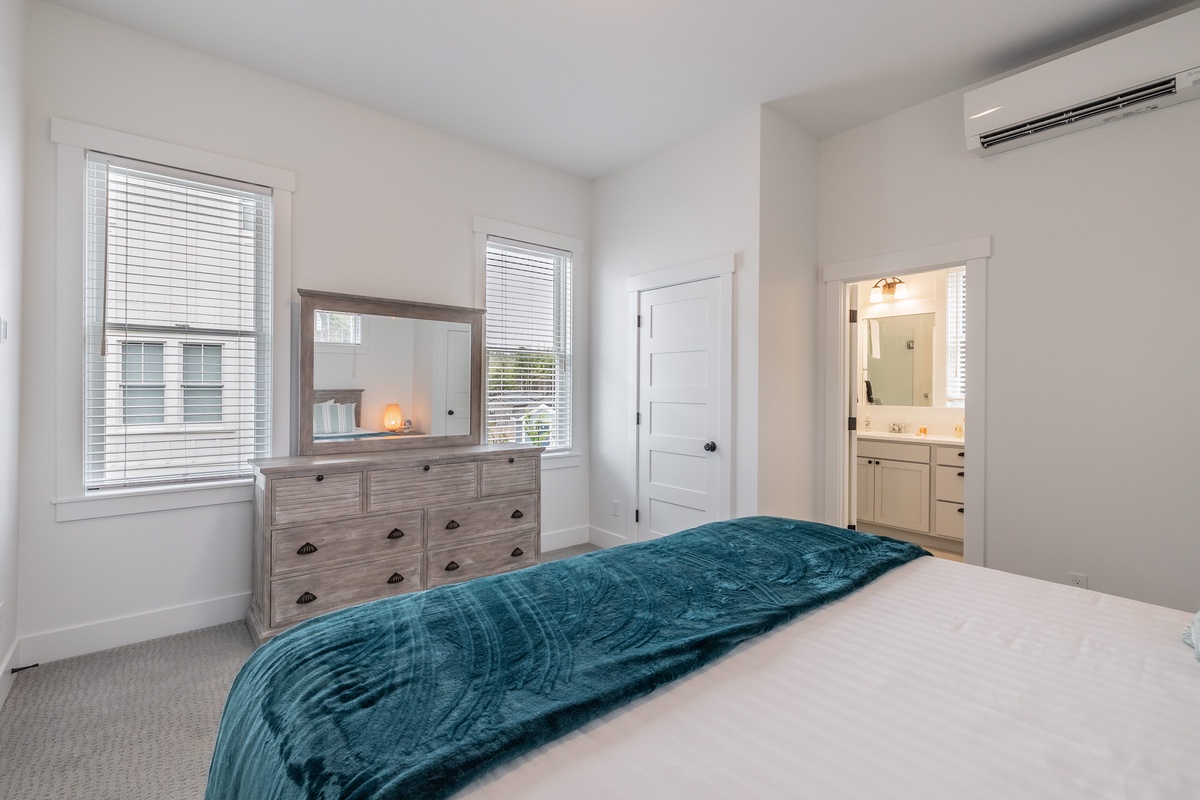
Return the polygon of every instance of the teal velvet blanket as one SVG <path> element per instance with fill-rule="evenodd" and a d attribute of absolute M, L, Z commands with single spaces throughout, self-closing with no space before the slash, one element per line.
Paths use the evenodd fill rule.
<path fill-rule="evenodd" d="M 601 551 L 516 572 L 370 603 L 315 618 L 282 634 L 255 652 L 234 682 L 220 723 L 208 781 L 206 800 L 439 798 L 448 796 L 490 768 L 556 738 L 719 657 L 741 643 L 818 606 L 844 596 L 891 569 L 926 553 L 914 545 L 819 524 L 770 517 L 753 517 L 713 523 L 654 541 Z"/>

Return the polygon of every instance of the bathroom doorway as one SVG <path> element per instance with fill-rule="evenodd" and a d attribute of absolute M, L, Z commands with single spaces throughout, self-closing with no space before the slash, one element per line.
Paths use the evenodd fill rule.
<path fill-rule="evenodd" d="M 967 563 L 986 564 L 985 451 L 986 419 L 986 294 L 990 236 L 822 266 L 822 279 L 826 287 L 824 317 L 825 451 L 824 521 L 837 525 L 855 524 L 866 531 L 932 537 L 918 543 L 961 556 Z M 957 340 L 947 338 L 953 292 L 961 294 Z M 970 402 L 966 401 L 967 363 L 970 367 Z M 970 286 L 970 312 L 966 313 L 966 285 Z M 894 352 L 899 357 L 894 364 L 886 360 Z"/>

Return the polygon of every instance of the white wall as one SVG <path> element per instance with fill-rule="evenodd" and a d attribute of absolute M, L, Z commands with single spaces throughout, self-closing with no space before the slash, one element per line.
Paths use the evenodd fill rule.
<path fill-rule="evenodd" d="M 817 217 L 819 148 L 816 138 L 770 109 L 762 107 L 760 179 L 760 269 L 758 354 L 759 432 L 758 513 L 805 519 L 819 519 L 820 468 L 818 460 L 820 435 L 817 369 L 819 328 L 818 303 Z"/>
<path fill-rule="evenodd" d="M 630 390 L 628 277 L 729 253 L 738 254 L 734 282 L 734 345 L 735 393 L 734 514 L 754 513 L 757 503 L 757 320 L 759 240 L 758 233 L 760 114 L 757 106 L 651 158 L 597 180 L 594 186 L 594 200 L 591 301 L 592 317 L 592 421 L 591 526 L 605 544 L 636 536 L 626 499 L 631 488 L 636 456 L 630 446 Z M 619 518 L 610 514 L 613 500 L 621 503 Z"/>
<path fill-rule="evenodd" d="M 36 1 L 28 7 L 26 139 L 27 192 L 25 318 L 33 322 L 25 336 L 21 454 L 20 543 L 22 653 L 59 657 L 81 646 L 91 649 L 228 618 L 249 591 L 251 506 L 244 503 L 62 523 L 54 522 L 54 316 L 55 312 L 54 147 L 47 138 L 48 118 L 55 116 L 293 170 L 298 178 L 293 205 L 292 286 L 469 306 L 475 305 L 472 218 L 476 214 L 587 239 L 590 210 L 589 183 L 454 138 Z M 544 479 L 543 529 L 548 533 L 587 527 L 585 468 L 547 470 Z"/>
<path fill-rule="evenodd" d="M 965 153 L 961 93 L 953 93 L 821 142 L 820 259 L 828 263 L 988 235 L 993 236 L 987 291 L 986 565 L 1063 583 L 1069 571 L 1086 573 L 1093 589 L 1183 609 L 1200 606 L 1196 567 L 1200 562 L 1200 469 L 1189 456 L 1200 449 L 1200 428 L 1189 405 L 1200 395 L 1200 370 L 1195 369 L 1195 302 L 1177 288 L 1194 281 L 1200 244 L 1196 194 L 1200 181 L 1200 102 L 1189 103 L 984 159 Z M 966 431 L 973 444 L 981 431 Z"/>
<path fill-rule="evenodd" d="M 0 705 L 11 685 L 10 662 L 17 640 L 18 622 L 18 443 L 21 373 L 20 369 L 21 319 L 23 184 L 23 128 L 24 98 L 22 69 L 24 0 L 0 0 L 0 317 L 8 322 L 8 340 L 0 343 Z"/>

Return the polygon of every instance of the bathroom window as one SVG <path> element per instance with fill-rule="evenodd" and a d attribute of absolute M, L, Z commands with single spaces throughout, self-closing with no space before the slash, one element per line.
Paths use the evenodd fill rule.
<path fill-rule="evenodd" d="M 965 320 L 966 308 L 966 273 L 964 269 L 949 272 L 947 276 L 947 290 L 946 395 L 947 404 L 951 406 L 965 405 L 966 368 Z"/>

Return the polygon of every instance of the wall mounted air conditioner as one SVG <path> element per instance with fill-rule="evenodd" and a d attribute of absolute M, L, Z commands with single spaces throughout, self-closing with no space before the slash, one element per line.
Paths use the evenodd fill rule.
<path fill-rule="evenodd" d="M 1038 65 L 968 92 L 963 96 L 967 149 L 985 156 L 1139 114 L 1200 97 L 1200 9 L 1195 9 Z"/>

